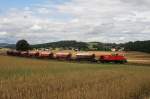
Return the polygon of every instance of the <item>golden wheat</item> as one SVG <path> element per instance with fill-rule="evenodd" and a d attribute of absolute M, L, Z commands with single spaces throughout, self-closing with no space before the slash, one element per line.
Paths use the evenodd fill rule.
<path fill-rule="evenodd" d="M 150 67 L 146 67 L 130 65 L 123 65 L 103 64 L 97 64 L 77 63 L 61 62 L 49 60 L 45 60 L 29 59 L 13 57 L 4 56 L 0 56 L 0 99 L 140 99 L 144 98 L 150 94 Z"/>

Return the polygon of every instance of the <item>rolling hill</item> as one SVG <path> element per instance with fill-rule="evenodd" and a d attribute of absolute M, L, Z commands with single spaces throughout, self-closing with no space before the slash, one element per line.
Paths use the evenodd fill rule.
<path fill-rule="evenodd" d="M 104 51 L 108 51 L 112 48 L 116 48 L 118 49 L 123 47 L 126 51 L 134 51 L 145 52 L 150 53 L 150 40 L 144 41 L 140 41 L 130 42 L 118 44 L 114 43 L 109 43 L 93 42 L 81 42 L 73 40 L 67 40 L 69 41 L 64 41 L 52 42 L 48 43 L 36 44 L 30 46 L 33 48 L 59 48 L 66 49 L 70 49 L 74 48 L 72 49 L 87 50 L 95 50 Z M 15 48 L 15 44 L 0 43 L 0 47 L 11 48 Z"/>

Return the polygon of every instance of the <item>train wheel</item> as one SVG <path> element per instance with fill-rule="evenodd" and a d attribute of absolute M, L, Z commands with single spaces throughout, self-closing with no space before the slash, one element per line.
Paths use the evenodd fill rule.
<path fill-rule="evenodd" d="M 125 62 L 121 60 L 121 61 L 118 62 L 121 64 L 123 64 Z"/>
<path fill-rule="evenodd" d="M 102 63 L 107 63 L 103 60 L 99 61 Z"/>
<path fill-rule="evenodd" d="M 115 65 L 116 64 L 120 63 L 120 61 L 114 61 Z"/>

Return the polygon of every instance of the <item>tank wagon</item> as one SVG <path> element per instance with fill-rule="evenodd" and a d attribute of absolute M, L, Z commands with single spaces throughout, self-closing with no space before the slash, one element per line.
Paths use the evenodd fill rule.
<path fill-rule="evenodd" d="M 11 51 L 7 51 L 7 54 L 13 56 L 20 56 L 20 51 L 13 50 Z"/>
<path fill-rule="evenodd" d="M 101 55 L 99 59 L 100 62 L 103 63 L 107 63 L 111 62 L 116 63 L 122 63 L 122 64 L 127 62 L 127 60 L 123 55 L 119 55 L 118 54 L 114 55 Z"/>
<path fill-rule="evenodd" d="M 37 51 L 28 51 L 28 57 L 38 57 L 39 56 L 39 52 Z"/>
<path fill-rule="evenodd" d="M 20 56 L 20 51 L 15 51 L 17 50 L 13 51 L 13 56 Z"/>
<path fill-rule="evenodd" d="M 25 57 L 29 56 L 28 55 L 28 51 L 21 51 L 20 55 L 21 54 L 20 56 Z"/>
<path fill-rule="evenodd" d="M 72 54 L 67 52 L 59 52 L 55 54 L 55 58 L 59 60 L 71 60 L 72 56 Z"/>
<path fill-rule="evenodd" d="M 7 51 L 7 55 L 12 55 L 13 53 L 13 51 Z"/>
<path fill-rule="evenodd" d="M 54 54 L 52 52 L 48 51 L 40 51 L 38 57 L 41 58 L 46 58 L 53 59 L 54 58 Z"/>
<path fill-rule="evenodd" d="M 76 59 L 78 61 L 86 61 L 95 62 L 96 61 L 95 56 L 95 54 L 91 53 L 77 53 L 76 56 L 75 60 Z"/>

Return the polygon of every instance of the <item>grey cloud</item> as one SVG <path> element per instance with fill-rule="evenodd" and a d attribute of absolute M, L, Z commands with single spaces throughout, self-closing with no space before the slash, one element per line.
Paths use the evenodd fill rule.
<path fill-rule="evenodd" d="M 72 40 L 89 41 L 114 42 L 124 42 L 138 40 L 145 40 L 150 39 L 150 31 L 149 27 L 150 23 L 150 8 L 142 6 L 138 7 L 139 4 L 146 5 L 150 5 L 149 0 L 135 0 L 131 1 L 127 0 L 72 0 L 72 1 L 50 7 L 46 5 L 41 5 L 37 7 L 27 7 L 23 9 L 17 9 L 17 8 L 6 11 L 6 15 L 0 15 L 0 35 L 4 35 L 0 37 L 0 42 L 4 41 L 6 42 L 13 41 L 13 42 L 23 38 L 28 40 L 32 43 L 39 43 L 52 41 L 63 40 L 69 40 L 74 39 Z"/>

